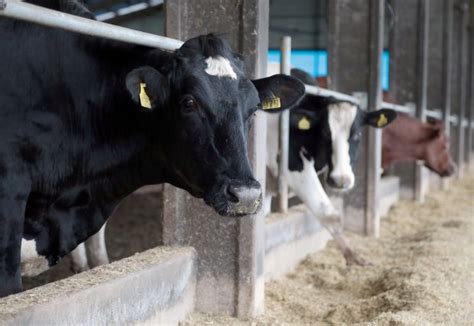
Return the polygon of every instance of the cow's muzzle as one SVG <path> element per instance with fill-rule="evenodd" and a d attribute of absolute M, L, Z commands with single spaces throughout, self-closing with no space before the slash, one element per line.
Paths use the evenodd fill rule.
<path fill-rule="evenodd" d="M 239 182 L 232 182 L 222 187 L 220 192 L 211 199 L 205 199 L 205 201 L 215 209 L 218 214 L 231 217 L 237 217 L 254 214 L 262 207 L 262 192 L 260 184 L 257 181 L 253 180 L 252 181 L 243 183 Z"/>
<path fill-rule="evenodd" d="M 332 188 L 336 190 L 345 191 L 352 189 L 354 185 L 354 180 L 353 176 L 349 175 L 330 175 L 327 179 L 327 184 Z"/>

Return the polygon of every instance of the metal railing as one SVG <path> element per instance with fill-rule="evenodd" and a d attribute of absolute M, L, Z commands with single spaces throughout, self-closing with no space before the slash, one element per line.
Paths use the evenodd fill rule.
<path fill-rule="evenodd" d="M 0 0 L 0 16 L 22 20 L 50 27 L 57 28 L 77 33 L 109 39 L 139 45 L 171 51 L 180 47 L 183 43 L 182 41 L 162 36 L 146 33 L 89 19 L 53 10 L 27 3 L 14 0 Z"/>
<path fill-rule="evenodd" d="M 99 21 L 107 21 L 112 20 L 116 18 L 129 15 L 148 10 L 155 8 L 158 8 L 164 4 L 164 0 L 151 0 L 137 3 L 115 10 L 110 10 L 96 15 L 96 19 Z"/>
<path fill-rule="evenodd" d="M 317 95 L 327 97 L 333 97 L 339 100 L 348 101 L 357 104 L 361 103 L 357 97 L 342 93 L 335 91 L 330 90 L 316 86 L 309 85 L 305 85 L 307 95 L 308 94 L 313 95 Z"/>
<path fill-rule="evenodd" d="M 396 111 L 406 113 L 415 116 L 416 112 L 416 108 L 409 106 L 405 105 L 405 106 L 387 102 L 382 102 L 382 108 L 391 109 Z M 425 115 L 427 117 L 437 119 L 441 121 L 443 118 L 443 112 L 439 109 L 434 109 L 432 110 L 426 110 Z M 459 119 L 458 115 L 454 115 L 450 115 L 449 120 L 450 124 L 454 126 L 459 126 Z M 470 125 L 468 119 L 464 118 L 462 121 L 462 128 L 465 128 L 469 126 L 474 127 L 474 120 Z"/>
<path fill-rule="evenodd" d="M 415 116 L 416 110 L 414 107 L 401 105 L 396 104 L 387 102 L 382 102 L 382 108 L 387 109 L 392 109 L 398 112 L 401 112 L 409 114 L 413 116 Z"/>

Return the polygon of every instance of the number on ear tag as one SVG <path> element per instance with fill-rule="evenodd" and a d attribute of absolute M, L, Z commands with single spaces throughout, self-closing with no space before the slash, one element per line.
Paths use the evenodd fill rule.
<path fill-rule="evenodd" d="M 305 117 L 303 117 L 299 120 L 298 125 L 298 129 L 301 130 L 309 130 L 311 128 L 311 124 L 309 120 Z"/>
<path fill-rule="evenodd" d="M 145 90 L 146 86 L 146 84 L 144 83 L 140 83 L 140 91 L 139 95 L 140 101 L 140 105 L 145 108 L 150 109 L 152 108 L 150 99 Z"/>
<path fill-rule="evenodd" d="M 381 113 L 377 122 L 377 127 L 380 127 L 378 128 L 385 126 L 388 122 L 388 121 L 385 115 L 382 112 L 382 115 Z"/>
<path fill-rule="evenodd" d="M 278 97 L 275 96 L 270 99 L 263 102 L 262 105 L 263 109 L 266 110 L 278 109 L 281 108 L 281 102 L 279 97 Z"/>

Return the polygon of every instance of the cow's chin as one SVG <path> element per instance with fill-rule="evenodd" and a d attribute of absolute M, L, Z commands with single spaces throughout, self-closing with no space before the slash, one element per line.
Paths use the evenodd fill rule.
<path fill-rule="evenodd" d="M 341 186 L 337 185 L 328 179 L 326 181 L 327 186 L 328 185 L 332 192 L 337 193 L 343 194 L 348 192 L 354 188 L 354 184 L 352 184 L 348 186 Z"/>
<path fill-rule="evenodd" d="M 331 191 L 335 193 L 344 194 L 348 192 L 353 189 L 353 186 L 345 188 L 344 187 L 340 188 L 342 187 L 334 187 L 330 186 Z"/>
<path fill-rule="evenodd" d="M 262 197 L 260 196 L 258 200 L 252 205 L 242 205 L 241 203 L 231 199 L 226 192 L 222 192 L 214 193 L 208 196 L 204 196 L 204 200 L 206 204 L 212 207 L 219 215 L 227 217 L 240 217 L 257 213 L 260 209 L 262 205 Z"/>

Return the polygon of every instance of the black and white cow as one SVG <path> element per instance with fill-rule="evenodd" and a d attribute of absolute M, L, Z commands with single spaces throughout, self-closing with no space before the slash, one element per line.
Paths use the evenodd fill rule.
<path fill-rule="evenodd" d="M 369 113 L 362 110 L 353 103 L 320 96 L 306 95 L 296 108 L 290 111 L 289 166 L 286 175 L 289 185 L 294 192 L 307 206 L 312 213 L 331 234 L 342 252 L 348 264 L 354 263 L 365 266 L 366 261 L 357 254 L 350 246 L 343 233 L 340 215 L 331 202 L 319 179 L 318 174 L 327 173 L 326 183 L 332 188 L 343 191 L 353 188 L 355 180 L 353 166 L 356 160 L 363 128 L 369 126 L 380 128 L 386 126 L 396 118 L 396 111 L 384 109 Z M 271 173 L 275 178 L 278 174 L 277 158 L 278 152 L 278 143 L 276 137 L 268 137 L 268 154 L 267 165 Z M 278 117 L 268 116 L 268 130 L 278 130 Z M 269 197 L 267 197 L 267 212 L 269 208 Z"/>
<path fill-rule="evenodd" d="M 121 199 L 142 185 L 167 182 L 186 190 L 196 197 L 201 198 L 221 215 L 238 216 L 256 213 L 261 203 L 261 187 L 253 177 L 247 154 L 247 132 L 255 111 L 270 106 L 273 112 L 288 108 L 298 102 L 304 93 L 304 86 L 296 79 L 281 75 L 252 81 L 244 76 L 242 59 L 233 53 L 226 42 L 212 35 L 201 36 L 187 41 L 181 48 L 172 53 L 80 35 L 5 18 L 0 18 L 0 141 L 0 296 L 4 296 L 21 290 L 20 262 L 37 257 L 46 265 L 53 265 L 91 235 L 99 230 Z M 61 9 L 55 0 L 41 2 L 54 9 Z"/>

